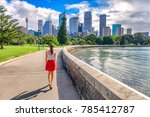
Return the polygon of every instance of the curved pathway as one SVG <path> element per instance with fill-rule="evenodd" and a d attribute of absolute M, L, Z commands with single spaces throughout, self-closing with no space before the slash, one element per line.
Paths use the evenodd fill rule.
<path fill-rule="evenodd" d="M 70 78 L 63 67 L 61 57 L 61 49 L 57 48 L 55 50 L 58 56 L 57 57 L 57 64 L 58 68 L 56 72 L 55 73 L 55 79 L 53 83 L 53 89 L 49 90 L 47 78 L 47 73 L 45 70 L 44 63 L 45 51 L 42 51 L 30 54 L 14 60 L 10 62 L 3 65 L 0 65 L 0 99 L 3 100 L 10 100 L 8 99 L 15 100 L 30 100 L 28 99 L 37 100 L 79 100 L 80 98 Z"/>

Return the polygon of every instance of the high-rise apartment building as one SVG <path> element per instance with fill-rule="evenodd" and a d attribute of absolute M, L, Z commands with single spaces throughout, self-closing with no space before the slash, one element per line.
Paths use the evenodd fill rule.
<path fill-rule="evenodd" d="M 103 36 L 103 28 L 106 27 L 106 14 L 102 14 L 104 15 L 100 15 L 99 24 L 99 35 L 102 36 Z"/>
<path fill-rule="evenodd" d="M 92 30 L 92 15 L 91 11 L 87 11 L 89 12 L 85 12 L 84 15 L 84 31 L 86 32 L 90 32 L 91 34 Z"/>

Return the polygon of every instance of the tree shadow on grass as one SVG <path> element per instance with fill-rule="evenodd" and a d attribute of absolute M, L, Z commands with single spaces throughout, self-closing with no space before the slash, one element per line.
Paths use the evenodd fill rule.
<path fill-rule="evenodd" d="M 34 98 L 38 96 L 38 94 L 43 93 L 45 93 L 49 91 L 51 89 L 45 89 L 49 86 L 47 85 L 43 87 L 36 90 L 30 92 L 26 91 L 25 91 L 14 97 L 9 100 L 28 100 Z"/>

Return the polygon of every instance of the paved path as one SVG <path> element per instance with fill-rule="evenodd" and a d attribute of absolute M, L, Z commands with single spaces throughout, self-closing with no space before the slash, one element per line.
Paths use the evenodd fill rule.
<path fill-rule="evenodd" d="M 35 52 L 37 53 L 30 54 L 21 58 L 17 59 L 2 66 L 0 66 L 0 100 L 4 99 L 9 100 L 9 99 L 14 100 L 30 100 L 28 99 L 35 100 L 72 100 L 70 99 L 76 100 L 80 100 L 80 97 L 77 92 L 70 78 L 63 67 L 61 57 L 61 49 L 55 49 L 56 52 L 58 56 L 57 59 L 58 70 L 55 73 L 55 79 L 53 83 L 53 89 L 49 90 L 47 77 L 47 73 L 45 70 L 44 63 L 45 51 Z"/>

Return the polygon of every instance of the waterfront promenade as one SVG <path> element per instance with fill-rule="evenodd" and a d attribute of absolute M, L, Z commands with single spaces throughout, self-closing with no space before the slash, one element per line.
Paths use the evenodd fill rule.
<path fill-rule="evenodd" d="M 72 82 L 72 81 L 65 70 L 62 64 L 61 55 L 61 50 L 60 48 L 56 48 L 55 50 L 58 56 L 57 57 L 57 71 L 55 72 L 55 76 L 53 84 L 53 89 L 49 90 L 47 78 L 47 73 L 45 70 L 44 64 L 45 56 L 45 51 L 42 51 L 26 55 L 20 58 L 7 63 L 3 65 L 0 65 L 0 100 L 50 100 L 80 100 L 80 96 L 78 95 L 77 91 Z"/>

